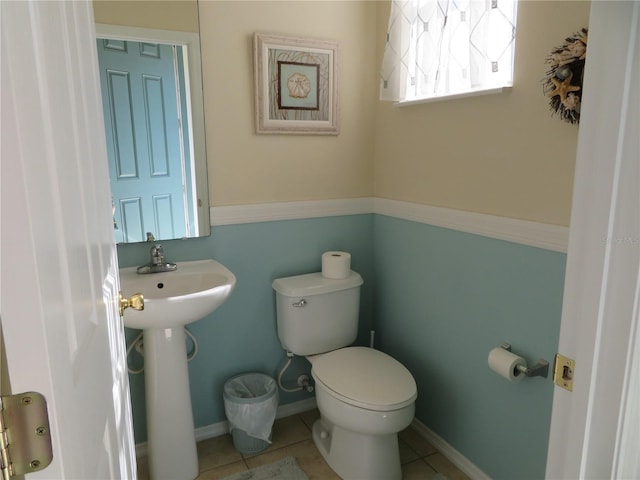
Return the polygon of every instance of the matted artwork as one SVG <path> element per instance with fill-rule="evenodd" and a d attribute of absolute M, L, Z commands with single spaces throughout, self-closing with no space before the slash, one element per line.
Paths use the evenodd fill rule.
<path fill-rule="evenodd" d="M 338 43 L 332 41 L 280 36 L 257 33 L 254 36 L 254 66 L 255 88 L 256 133 L 336 135 L 339 133 L 338 118 L 338 63 L 339 52 Z"/>

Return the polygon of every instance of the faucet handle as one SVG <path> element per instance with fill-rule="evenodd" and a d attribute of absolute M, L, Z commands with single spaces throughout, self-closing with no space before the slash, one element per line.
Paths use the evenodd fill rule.
<path fill-rule="evenodd" d="M 154 242 L 155 240 L 155 238 L 152 232 L 146 232 L 146 241 L 150 242 Z"/>
<path fill-rule="evenodd" d="M 157 244 L 150 248 L 152 249 L 151 250 L 152 264 L 156 265 L 164 263 L 164 257 L 163 248 L 161 244 Z"/>

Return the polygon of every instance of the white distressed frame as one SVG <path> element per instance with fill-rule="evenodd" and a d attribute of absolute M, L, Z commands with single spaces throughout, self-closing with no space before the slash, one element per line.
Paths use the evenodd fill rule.
<path fill-rule="evenodd" d="M 319 135 L 339 135 L 339 90 L 338 86 L 340 55 L 339 44 L 334 41 L 295 37 L 281 36 L 258 33 L 254 33 L 254 81 L 255 99 L 256 133 L 261 134 L 296 134 Z M 302 120 L 283 120 L 269 119 L 268 50 L 275 48 L 286 50 L 315 52 L 329 55 L 330 59 L 329 84 L 329 117 L 328 121 Z"/>

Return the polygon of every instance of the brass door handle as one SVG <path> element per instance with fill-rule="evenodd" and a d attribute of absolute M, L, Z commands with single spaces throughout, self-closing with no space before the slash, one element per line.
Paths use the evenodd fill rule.
<path fill-rule="evenodd" d="M 122 292 L 119 292 L 119 310 L 120 316 L 123 316 L 125 309 L 130 307 L 134 309 L 139 311 L 144 310 L 144 298 L 141 293 L 137 293 L 128 298 L 123 297 Z"/>

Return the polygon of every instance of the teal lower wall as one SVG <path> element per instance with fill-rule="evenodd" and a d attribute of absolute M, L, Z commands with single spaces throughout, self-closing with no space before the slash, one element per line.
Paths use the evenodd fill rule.
<path fill-rule="evenodd" d="M 275 298 L 271 283 L 276 278 L 321 270 L 321 253 L 330 250 L 348 250 L 352 256 L 352 268 L 363 276 L 360 331 L 358 343 L 367 344 L 373 318 L 373 244 L 372 239 L 373 215 L 355 215 L 303 220 L 258 223 L 212 227 L 212 236 L 205 238 L 162 242 L 167 260 L 176 262 L 210 258 L 218 260 L 236 275 L 237 283 L 232 295 L 220 308 L 204 319 L 188 326 L 199 342 L 199 353 L 189 364 L 189 370 L 194 420 L 196 428 L 220 422 L 225 420 L 222 390 L 224 382 L 234 375 L 247 372 L 263 372 L 275 377 L 285 358 L 285 354 L 279 342 L 276 331 Z M 135 439 L 137 444 L 146 440 L 144 373 L 130 376 Z M 150 245 L 146 244 L 119 245 L 118 250 L 120 268 L 148 263 Z M 304 358 L 296 358 L 284 377 L 294 387 L 298 374 L 310 372 L 310 366 Z M 309 394 L 280 392 L 280 402 L 284 404 L 307 398 Z M 135 351 L 129 357 L 131 368 L 141 367 L 141 358 Z M 127 341 L 131 342 L 139 332 L 127 330 Z"/>
<path fill-rule="evenodd" d="M 553 390 L 552 378 L 528 378 L 512 384 L 487 367 L 488 352 L 506 341 L 532 365 L 541 357 L 552 363 L 558 344 L 566 256 L 564 254 L 379 215 L 374 219 L 376 289 L 375 298 L 375 320 L 381 349 L 403 362 L 415 377 L 418 387 L 416 417 L 493 479 L 544 479 Z"/>
<path fill-rule="evenodd" d="M 363 275 L 359 344 L 368 345 L 370 329 L 375 328 L 377 347 L 404 362 L 418 382 L 416 417 L 494 479 L 536 479 L 544 477 L 553 390 L 551 378 L 528 378 L 518 383 L 510 383 L 487 368 L 488 351 L 506 341 L 531 364 L 543 357 L 552 363 L 558 342 L 565 264 L 564 254 L 379 215 L 345 216 L 212 227 L 212 235 L 208 238 L 163 242 L 166 256 L 171 262 L 215 258 L 237 275 L 237 285 L 229 300 L 210 316 L 189 326 L 199 341 L 199 353 L 189 365 L 195 426 L 202 427 L 225 420 L 221 387 L 233 375 L 254 370 L 275 376 L 286 358 L 277 338 L 274 294 L 270 285 L 274 278 L 320 270 L 322 252 L 329 250 L 344 250 L 352 253 L 352 268 Z M 136 443 L 146 441 L 143 375 L 130 375 Z M 120 267 L 147 263 L 149 244 L 119 246 Z M 300 373 L 310 373 L 307 360 L 296 358 L 285 379 L 293 383 Z M 282 405 L 308 397 L 306 393 L 288 394 L 280 391 Z M 141 365 L 136 352 L 129 357 L 133 367 Z M 127 331 L 129 342 L 139 332 Z"/>

